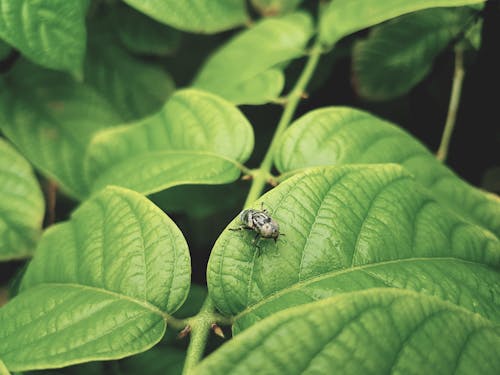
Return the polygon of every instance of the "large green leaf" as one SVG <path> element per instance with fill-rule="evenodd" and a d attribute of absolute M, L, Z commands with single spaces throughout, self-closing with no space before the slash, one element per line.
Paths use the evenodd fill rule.
<path fill-rule="evenodd" d="M 56 225 L 47 230 L 40 241 L 36 254 L 25 274 L 21 286 L 21 293 L 0 310 L 0 355 L 11 371 L 59 367 L 81 362 L 102 359 L 115 359 L 146 350 L 160 340 L 166 328 L 166 318 L 184 302 L 188 292 L 190 280 L 190 260 L 187 245 L 179 229 L 161 210 L 139 194 L 122 188 L 109 187 L 87 201 L 74 212 L 69 222 Z"/>
<path fill-rule="evenodd" d="M 194 86 L 216 93 L 235 103 L 254 104 L 259 104 L 267 102 L 278 97 L 283 87 L 284 81 L 281 70 L 276 65 L 304 55 L 305 47 L 313 32 L 311 17 L 305 13 L 294 13 L 283 17 L 266 19 L 257 23 L 249 29 L 241 32 L 215 52 L 205 63 L 194 82 Z"/>
<path fill-rule="evenodd" d="M 405 0 L 336 0 L 330 2 L 323 11 L 320 21 L 319 33 L 320 41 L 327 46 L 331 46 L 343 37 L 360 30 L 399 16 L 405 14 L 428 8 L 439 7 L 450 7 L 481 3 L 485 0 L 415 0 L 411 1 Z"/>
<path fill-rule="evenodd" d="M 118 123 L 120 119 L 108 102 L 89 87 L 76 82 L 65 74 L 42 69 L 21 61 L 6 77 L 0 80 L 0 128 L 3 132 L 35 166 L 59 184 L 62 190 L 74 197 L 81 198 L 88 191 L 83 172 L 83 157 L 90 138 L 93 133 L 108 126 Z"/>
<path fill-rule="evenodd" d="M 124 0 L 126 3 L 149 16 L 158 21 L 185 31 L 203 33 L 213 33 L 233 28 L 242 25 L 248 21 L 248 16 L 246 10 L 245 0 L 219 0 L 215 1 L 197 0 L 185 0 L 181 1 L 175 0 Z"/>
<path fill-rule="evenodd" d="M 89 156 L 87 165 L 88 175 L 94 191 L 110 184 L 124 186 L 147 194 L 159 191 L 171 186 L 186 184 L 215 184 L 232 182 L 240 175 L 240 164 L 248 159 L 253 147 L 253 131 L 247 120 L 236 107 L 215 95 L 191 89 L 177 91 L 169 100 L 159 113 L 136 123 L 100 132 L 94 138 L 89 148 Z"/>
<path fill-rule="evenodd" d="M 99 37 L 90 44 L 84 70 L 86 82 L 93 87 L 110 102 L 125 121 L 137 120 L 158 111 L 163 106 L 169 95 L 173 93 L 175 85 L 171 77 L 160 67 L 140 60 L 129 55 L 126 51 L 115 45 L 107 42 L 111 40 Z"/>
<path fill-rule="evenodd" d="M 0 138 L 0 260 L 5 260 L 26 257 L 32 253 L 41 231 L 41 227 L 44 213 L 44 202 L 42 193 L 29 163 L 6 142 Z"/>
<path fill-rule="evenodd" d="M 233 375 L 254 374 L 382 374 L 498 374 L 500 370 L 500 358 L 497 353 L 500 342 L 500 326 L 476 314 L 439 299 L 415 292 L 384 288 L 344 294 L 325 300 L 286 310 L 269 318 L 233 339 L 207 358 L 195 369 L 197 374 L 229 374 Z"/>
<path fill-rule="evenodd" d="M 21 0 L 0 0 L 0 38 L 4 39 L 10 44 L 18 49 L 31 60 L 46 67 L 51 68 L 76 72 L 81 70 L 85 49 L 86 40 L 85 23 L 85 15 L 88 4 L 88 0 L 59 0 L 43 1 Z"/>
<path fill-rule="evenodd" d="M 245 329 L 261 319 L 289 307 L 304 304 L 339 294 L 374 288 L 390 287 L 415 290 L 424 294 L 430 294 L 452 303 L 495 322 L 500 324 L 500 303 L 497 298 L 500 294 L 500 276 L 498 272 L 482 264 L 449 257 L 422 258 L 414 258 L 386 261 L 329 272 L 298 283 L 282 290 L 248 308 L 237 316 L 233 329 L 236 333 Z"/>
<path fill-rule="evenodd" d="M 283 173 L 311 166 L 351 164 L 352 163 L 383 163 L 392 162 L 401 164 L 413 174 L 419 182 L 431 190 L 437 200 L 466 218 L 500 235 L 500 201 L 498 197 L 473 187 L 458 177 L 449 169 L 436 160 L 434 156 L 420 143 L 401 129 L 366 112 L 344 107 L 330 107 L 312 111 L 299 119 L 284 133 L 281 143 L 275 155 L 276 166 Z"/>
<path fill-rule="evenodd" d="M 467 8 L 435 8 L 403 16 L 392 21 L 374 28 L 367 39 L 356 44 L 353 53 L 353 72 L 357 90 L 361 96 L 374 100 L 388 100 L 406 93 L 424 78 L 432 68 L 434 59 L 465 27 L 470 25 L 475 13 Z"/>
<path fill-rule="evenodd" d="M 207 277 L 210 295 L 223 314 L 234 315 L 274 295 L 302 288 L 302 283 L 321 278 L 333 278 L 343 273 L 350 273 L 351 288 L 371 287 L 368 282 L 363 284 L 362 276 L 373 269 L 378 270 L 396 285 L 435 294 L 474 311 L 500 311 L 493 289 L 498 291 L 499 275 L 484 265 L 500 266 L 500 242 L 493 234 L 463 220 L 434 201 L 424 188 L 399 166 L 393 164 L 314 168 L 293 177 L 276 187 L 254 204 L 257 209 L 261 201 L 279 223 L 281 233 L 286 234 L 276 242 L 261 240 L 260 257 L 252 243 L 253 233 L 224 230 L 214 246 L 208 265 Z M 465 285 L 480 284 L 483 291 L 472 298 L 455 301 L 454 287 L 467 295 L 472 287 L 462 286 L 460 279 L 446 274 L 447 266 L 441 266 L 443 278 L 450 280 L 449 288 L 440 288 L 434 283 L 437 279 L 425 280 L 427 273 L 439 268 L 442 259 L 450 259 L 450 266 L 472 263 L 465 268 L 470 279 Z M 318 298 L 335 293 L 341 286 L 333 279 L 326 288 L 318 288 L 314 295 Z M 393 263 L 401 267 L 401 276 L 395 277 Z M 235 228 L 238 224 L 237 217 L 227 228 Z M 412 276 L 411 267 L 423 271 Z M 373 276 L 372 286 L 381 286 Z"/>
<path fill-rule="evenodd" d="M 131 51 L 138 54 L 157 55 L 166 55 L 171 53 L 176 50 L 180 43 L 180 32 L 165 25 L 157 22 L 143 14 L 134 10 L 130 7 L 119 3 L 112 11 L 111 18 L 115 31 L 120 41 Z"/>

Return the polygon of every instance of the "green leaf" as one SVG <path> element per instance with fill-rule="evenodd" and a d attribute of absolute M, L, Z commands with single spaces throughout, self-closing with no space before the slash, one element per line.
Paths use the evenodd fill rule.
<path fill-rule="evenodd" d="M 180 43 L 180 32 L 162 24 L 157 22 L 127 6 L 118 3 L 111 15 L 114 28 L 120 40 L 127 49 L 137 54 L 156 55 L 162 56 L 170 54 L 176 50 Z"/>
<path fill-rule="evenodd" d="M 19 50 L 32 61 L 49 68 L 77 72 L 81 70 L 85 49 L 86 40 L 85 23 L 85 16 L 88 4 L 88 0 L 60 0 L 42 1 L 20 0 L 0 0 L 0 7 L 2 15 L 0 19 L 0 37 Z"/>
<path fill-rule="evenodd" d="M 172 186 L 184 184 L 219 184 L 231 182 L 237 179 L 240 174 L 240 163 L 246 161 L 253 149 L 253 131 L 247 120 L 237 108 L 215 95 L 192 89 L 179 90 L 172 96 L 160 112 L 148 118 L 129 125 L 100 132 L 94 138 L 89 148 L 87 168 L 89 179 L 92 183 L 92 190 L 96 191 L 109 184 L 124 186 L 145 194 L 156 192 Z"/>
<path fill-rule="evenodd" d="M 428 374 L 445 373 L 470 374 L 499 374 L 500 362 L 497 349 L 500 345 L 500 327 L 478 315 L 436 298 L 419 293 L 394 289 L 384 288 L 346 294 L 284 311 L 269 318 L 230 341 L 203 361 L 194 371 L 200 374 L 230 374 L 234 375 L 253 374 L 328 374 L 334 372 L 344 374 Z"/>
<path fill-rule="evenodd" d="M 284 14 L 292 11 L 296 9 L 300 4 L 304 0 L 251 0 L 251 4 L 259 11 L 259 13 L 266 17 L 271 16 L 275 16 L 280 14 Z"/>
<path fill-rule="evenodd" d="M 238 315 L 232 330 L 236 333 L 247 328 L 263 318 L 289 307 L 308 303 L 340 294 L 374 288 L 390 287 L 414 290 L 424 294 L 430 294 L 469 310 L 497 323 L 500 323 L 500 303 L 495 296 L 500 295 L 500 274 L 493 269 L 482 264 L 447 257 L 437 258 L 412 258 L 382 262 L 329 272 L 307 280 L 299 282 L 292 286 L 284 289 L 248 308 Z"/>
<path fill-rule="evenodd" d="M 44 202 L 42 193 L 29 163 L 6 142 L 0 138 L 0 260 L 7 260 L 26 257 L 32 254 L 37 240 L 40 235 L 42 222 L 44 214 Z"/>
<path fill-rule="evenodd" d="M 230 29 L 245 24 L 249 18 L 246 12 L 245 0 L 219 0 L 215 1 L 195 0 L 185 0 L 181 1 L 175 0 L 123 0 L 129 5 L 160 22 L 184 31 L 202 33 L 214 33 Z"/>
<path fill-rule="evenodd" d="M 59 367 L 86 361 L 116 359 L 146 350 L 160 340 L 166 328 L 166 318 L 181 306 L 187 295 L 190 282 L 190 260 L 187 245 L 179 229 L 160 209 L 138 193 L 116 187 L 109 187 L 80 206 L 73 214 L 70 221 L 53 226 L 45 232 L 23 279 L 20 294 L 0 310 L 0 354 L 10 371 Z"/>
<path fill-rule="evenodd" d="M 319 37 L 321 42 L 327 46 L 332 46 L 342 38 L 355 32 L 399 16 L 405 14 L 428 8 L 441 7 L 451 7 L 482 3 L 485 0 L 415 0 L 411 1 L 403 0 L 387 0 L 383 1 L 375 0 L 335 0 L 326 5 L 320 20 L 319 31 Z"/>
<path fill-rule="evenodd" d="M 283 134 L 282 141 L 275 154 L 275 163 L 280 172 L 288 172 L 311 166 L 351 164 L 356 163 L 383 163 L 392 162 L 400 164 L 412 173 L 420 183 L 427 187 L 439 202 L 466 218 L 492 231 L 498 236 L 500 235 L 500 201 L 498 197 L 480 190 L 468 184 L 439 162 L 435 158 L 423 145 L 404 131 L 394 125 L 363 111 L 345 107 L 330 107 L 312 111 L 299 119 Z"/>
<path fill-rule="evenodd" d="M 272 68 L 262 72 L 247 80 L 239 81 L 226 82 L 226 84 L 214 89 L 211 87 L 202 87 L 205 85 L 199 85 L 204 89 L 211 91 L 236 104 L 258 105 L 267 103 L 277 99 L 280 95 L 283 89 L 285 82 L 285 78 L 282 70 Z M 197 87 L 196 83 L 194 86 Z"/>
<path fill-rule="evenodd" d="M 143 62 L 131 56 L 121 48 L 108 42 L 109 40 L 101 37 L 90 45 L 84 69 L 86 82 L 102 95 L 106 97 L 126 122 L 139 119 L 158 111 L 164 104 L 167 99 L 175 90 L 175 85 L 171 77 L 160 67 L 152 64 Z"/>
<path fill-rule="evenodd" d="M 37 168 L 60 185 L 61 189 L 73 197 L 80 198 L 85 195 L 88 190 L 83 171 L 83 155 L 92 134 L 101 129 L 119 123 L 120 119 L 107 101 L 100 96 L 92 89 L 75 81 L 66 74 L 45 70 L 20 61 L 9 75 L 0 80 L 0 128 L 4 133 Z"/>
<path fill-rule="evenodd" d="M 312 18 L 306 13 L 294 13 L 283 17 L 266 19 L 257 23 L 249 29 L 238 34 L 213 54 L 205 63 L 194 82 L 193 86 L 216 93 L 237 104 L 262 104 L 278 97 L 283 87 L 284 81 L 281 69 L 276 66 L 305 54 L 305 47 L 313 32 Z"/>
<path fill-rule="evenodd" d="M 225 314 L 234 315 L 278 293 L 300 288 L 303 282 L 317 278 L 325 278 L 371 266 L 386 269 L 393 263 L 413 266 L 418 260 L 430 265 L 423 270 L 431 270 L 437 260 L 447 259 L 473 263 L 474 269 L 500 265 L 500 242 L 495 236 L 481 228 L 467 222 L 445 209 L 428 195 L 426 190 L 399 166 L 393 164 L 314 168 L 291 178 L 264 195 L 254 206 L 259 207 L 261 201 L 280 225 L 280 232 L 286 234 L 276 242 L 261 240 L 260 257 L 252 243 L 253 233 L 224 230 L 215 244 L 209 260 L 207 276 L 209 292 L 218 309 Z M 485 289 L 484 298 L 478 297 L 472 301 L 485 306 L 474 308 L 483 311 L 491 311 L 486 303 L 495 303 L 490 294 L 494 284 L 487 284 L 491 280 L 499 280 L 498 274 L 482 280 L 471 271 L 468 275 Z M 410 288 L 431 283 L 417 280 L 426 276 L 423 272 L 402 285 Z M 430 294 L 451 294 L 447 298 L 452 299 L 453 293 L 446 288 L 440 289 L 432 283 L 430 289 L 422 288 Z M 237 228 L 239 218 L 235 218 L 227 228 Z M 334 293 L 320 288 L 315 296 Z M 462 289 L 458 279 L 453 287 Z M 469 306 L 472 302 L 464 298 L 463 304 Z M 395 277 L 390 272 L 387 277 Z"/>
<path fill-rule="evenodd" d="M 373 100 L 387 100 L 405 94 L 425 77 L 431 70 L 435 57 L 457 37 L 474 17 L 474 12 L 466 8 L 435 8 L 403 16 L 392 21 L 374 28 L 368 38 L 355 45 L 353 55 L 353 72 L 357 90 L 361 96 Z"/>

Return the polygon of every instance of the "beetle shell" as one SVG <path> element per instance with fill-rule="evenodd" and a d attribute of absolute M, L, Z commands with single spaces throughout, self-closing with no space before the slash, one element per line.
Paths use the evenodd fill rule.
<path fill-rule="evenodd" d="M 279 236 L 279 224 L 274 220 L 269 215 L 266 210 L 260 210 L 248 209 L 243 211 L 240 215 L 240 219 L 243 225 L 250 229 L 252 229 L 259 234 L 262 238 L 272 238 L 276 240 Z"/>

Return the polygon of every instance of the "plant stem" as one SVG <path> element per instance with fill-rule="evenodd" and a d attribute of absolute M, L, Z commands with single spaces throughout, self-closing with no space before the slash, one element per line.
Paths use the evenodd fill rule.
<path fill-rule="evenodd" d="M 284 108 L 283 112 L 274 134 L 270 145 L 259 168 L 254 170 L 252 184 L 244 206 L 247 207 L 259 198 L 269 178 L 275 152 L 283 132 L 286 130 L 292 119 L 298 104 L 305 90 L 307 85 L 311 78 L 317 65 L 322 52 L 321 48 L 317 42 L 312 48 L 305 66 L 298 80 L 288 96 Z"/>
<path fill-rule="evenodd" d="M 268 150 L 259 168 L 254 170 L 247 170 L 246 173 L 252 176 L 252 184 L 245 203 L 245 208 L 255 201 L 261 194 L 266 183 L 273 177 L 270 172 L 272 166 L 274 153 L 280 138 L 282 134 L 292 120 L 294 113 L 307 85 L 311 78 L 317 65 L 322 52 L 319 44 L 315 44 L 311 50 L 305 66 L 298 80 L 288 96 L 284 106 L 284 110 L 279 122 Z M 232 320 L 221 316 L 215 313 L 215 307 L 213 302 L 208 295 L 199 313 L 193 317 L 185 320 L 191 326 L 191 336 L 189 345 L 183 370 L 183 375 L 188 375 L 192 374 L 193 370 L 203 356 L 207 339 L 210 332 L 212 323 L 232 324 Z"/>
<path fill-rule="evenodd" d="M 208 296 L 198 314 L 189 320 L 189 322 L 191 329 L 191 335 L 183 370 L 183 375 L 191 374 L 194 368 L 203 356 L 207 339 L 211 329 L 211 325 L 214 321 L 214 314 L 215 308 L 212 299 Z"/>
<path fill-rule="evenodd" d="M 462 86 L 465 73 L 463 61 L 463 50 L 461 46 L 455 46 L 455 64 L 452 88 L 448 111 L 445 125 L 439 148 L 436 155 L 437 159 L 442 162 L 446 161 L 450 141 L 454 128 L 461 94 Z"/>

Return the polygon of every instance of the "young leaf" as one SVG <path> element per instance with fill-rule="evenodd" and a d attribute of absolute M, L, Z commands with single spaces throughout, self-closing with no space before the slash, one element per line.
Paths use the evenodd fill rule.
<path fill-rule="evenodd" d="M 185 0 L 181 1 L 175 0 L 123 0 L 128 4 L 134 8 L 158 21 L 173 27 L 184 31 L 202 33 L 214 33 L 226 30 L 242 25 L 248 21 L 248 17 L 244 0 L 219 0 L 215 1 L 197 0 Z"/>
<path fill-rule="evenodd" d="M 419 293 L 389 288 L 384 288 L 344 294 L 325 300 L 286 310 L 267 319 L 233 339 L 207 358 L 195 369 L 195 373 L 244 375 L 249 374 L 324 374 L 331 373 L 354 374 L 422 373 L 495 374 L 500 373 L 500 361 L 497 349 L 500 345 L 500 327 L 487 319 L 434 297 Z"/>
<path fill-rule="evenodd" d="M 342 38 L 355 32 L 399 16 L 405 14 L 429 8 L 440 7 L 451 7 L 482 3 L 485 0 L 415 0 L 411 1 L 403 0 L 335 0 L 326 5 L 320 20 L 319 33 L 319 37 L 322 43 L 327 46 L 332 46 Z"/>
<path fill-rule="evenodd" d="M 0 257 L 0 261 L 26 257 L 32 253 L 41 231 L 41 227 L 44 213 L 44 202 L 42 193 L 29 163 L 6 142 L 0 138 Z"/>
<path fill-rule="evenodd" d="M 118 38 L 127 49 L 137 54 L 156 55 L 162 56 L 170 54 L 176 50 L 180 43 L 180 32 L 165 25 L 157 22 L 143 14 L 126 5 L 117 4 L 111 15 L 112 23 Z"/>
<path fill-rule="evenodd" d="M 252 241 L 254 233 L 225 230 L 215 244 L 209 260 L 207 276 L 209 292 L 218 309 L 224 314 L 235 315 L 271 296 L 300 288 L 305 281 L 352 272 L 351 282 L 363 284 L 362 276 L 373 268 L 391 270 L 391 264 L 418 268 L 419 261 L 423 263 L 422 270 L 428 272 L 437 267 L 434 262 L 443 258 L 472 264 L 469 285 L 488 271 L 473 273 L 475 269 L 483 269 L 485 265 L 500 266 L 500 243 L 494 235 L 461 219 L 435 202 L 413 178 L 399 166 L 393 164 L 314 168 L 293 177 L 276 187 L 260 199 L 280 226 L 280 233 L 286 234 L 276 242 L 260 240 L 260 257 Z M 486 292 L 471 301 L 464 298 L 463 304 L 469 307 L 472 303 L 485 305 L 471 310 L 490 311 L 492 285 L 490 281 L 500 281 L 497 274 L 478 282 Z M 453 299 L 453 292 L 433 287 L 435 280 L 424 282 L 425 272 L 401 281 L 397 286 L 420 289 L 419 285 L 431 284 L 427 293 L 450 293 L 448 299 Z M 334 293 L 320 288 L 315 293 L 316 298 Z M 236 228 L 240 222 L 237 217 L 227 228 Z M 454 287 L 462 290 L 460 282 L 456 280 Z M 388 270 L 386 278 L 397 278 Z M 365 272 L 354 272 L 369 267 Z M 406 276 L 412 273 L 400 271 Z M 373 287 L 381 284 L 373 282 Z M 329 286 L 336 285 L 334 280 Z"/>
<path fill-rule="evenodd" d="M 77 72 L 81 70 L 85 50 L 86 36 L 84 19 L 88 4 L 88 0 L 53 0 L 48 2 L 24 0 L 0 0 L 1 15 L 0 20 L 0 37 L 19 50 L 32 61 L 49 68 Z"/>
<path fill-rule="evenodd" d="M 237 35 L 212 55 L 202 68 L 194 82 L 193 86 L 213 92 L 237 104 L 261 104 L 278 97 L 283 87 L 284 81 L 282 74 L 276 65 L 304 55 L 305 47 L 313 32 L 311 16 L 306 13 L 295 13 L 282 17 L 265 19 Z M 249 58 L 249 50 L 252 54 L 252 58 Z"/>
<path fill-rule="evenodd" d="M 44 233 L 34 258 L 27 270 L 21 285 L 21 293 L 0 310 L 0 353 L 7 367 L 13 371 L 59 367 L 92 360 L 116 359 L 146 350 L 160 340 L 165 330 L 167 317 L 181 306 L 187 295 L 190 282 L 190 260 L 187 245 L 179 229 L 162 211 L 138 193 L 116 187 L 108 187 L 80 206 L 73 214 L 69 222 L 53 226 Z"/>
<path fill-rule="evenodd" d="M 218 184 L 231 182 L 238 178 L 240 171 L 240 163 L 246 161 L 253 147 L 253 131 L 247 120 L 236 107 L 215 95 L 192 89 L 176 91 L 160 112 L 139 122 L 97 133 L 89 147 L 87 169 L 93 192 L 109 184 L 124 186 L 146 194 L 156 192 L 172 186 L 184 184 Z"/>
<path fill-rule="evenodd" d="M 89 87 L 76 82 L 66 74 L 45 70 L 22 61 L 16 64 L 15 68 L 4 78 L 0 80 L 0 128 L 4 133 L 36 167 L 58 183 L 63 191 L 76 198 L 81 198 L 88 191 L 83 173 L 83 155 L 92 134 L 96 131 L 120 122 L 120 119 L 108 102 Z"/>
<path fill-rule="evenodd" d="M 353 163 L 383 163 L 392 162 L 400 164 L 410 171 L 420 183 L 427 187 L 439 202 L 468 219 L 500 235 L 500 200 L 493 195 L 484 192 L 468 184 L 443 165 L 420 143 L 401 129 L 366 112 L 346 107 L 330 107 L 312 111 L 299 119 L 283 134 L 282 141 L 275 155 L 276 166 L 282 173 L 312 166 L 352 164 Z"/>
<path fill-rule="evenodd" d="M 405 94 L 425 77 L 432 68 L 435 57 L 461 32 L 465 32 L 465 27 L 470 26 L 475 13 L 466 8 L 435 8 L 403 16 L 392 21 L 374 28 L 367 39 L 356 44 L 353 53 L 353 72 L 356 88 L 360 95 L 371 100 L 387 100 Z"/>
<path fill-rule="evenodd" d="M 101 37 L 102 40 L 94 40 L 90 45 L 84 68 L 85 81 L 108 100 L 125 121 L 131 121 L 139 119 L 158 111 L 164 104 L 167 99 L 175 90 L 175 85 L 171 77 L 160 67 L 152 64 L 143 62 L 129 55 L 126 51 L 111 43 L 106 43 L 107 39 Z"/>

